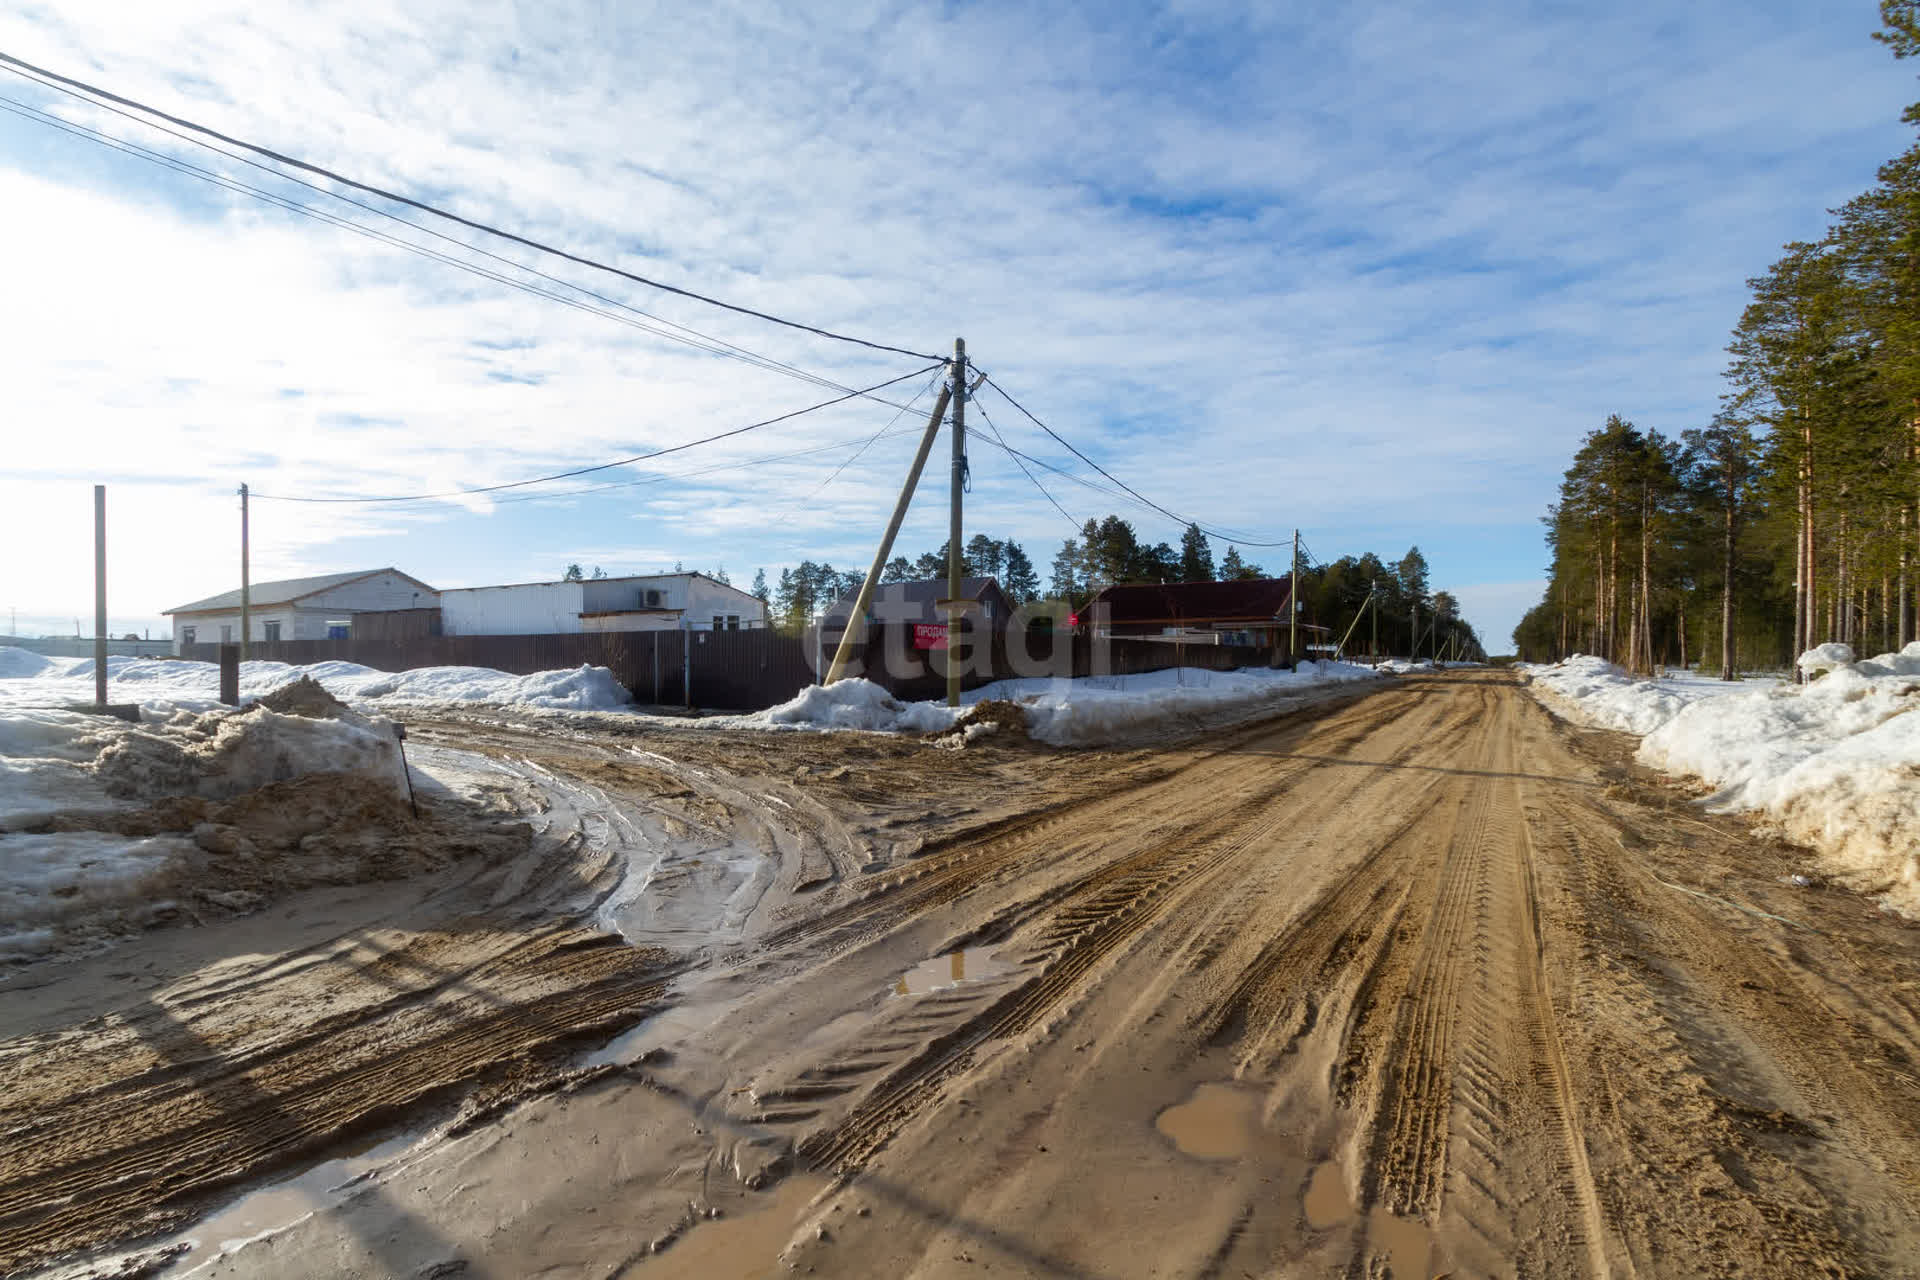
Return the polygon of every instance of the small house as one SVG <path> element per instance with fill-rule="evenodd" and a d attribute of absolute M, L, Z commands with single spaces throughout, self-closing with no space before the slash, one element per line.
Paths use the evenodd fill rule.
<path fill-rule="evenodd" d="M 560 634 L 670 630 L 721 631 L 765 628 L 765 606 L 757 597 L 699 572 L 675 573 L 450 589 L 440 593 L 442 633 L 451 636 Z"/>
<path fill-rule="evenodd" d="M 949 619 L 939 605 L 948 598 L 948 579 L 936 578 L 877 584 L 866 617 L 880 623 L 925 626 L 945 625 Z M 977 607 L 969 612 L 971 627 L 1002 628 L 1010 623 L 1016 610 L 993 577 L 968 577 L 961 580 L 960 599 L 973 602 Z M 821 625 L 830 634 L 836 634 L 846 627 L 858 596 L 857 590 L 841 596 L 822 614 Z"/>
<path fill-rule="evenodd" d="M 302 578 L 252 583 L 248 588 L 250 642 L 344 638 L 352 634 L 355 615 L 411 610 L 430 610 L 439 603 L 440 592 L 418 579 L 391 567 Z M 242 590 L 237 588 L 165 611 L 173 620 L 173 644 L 176 655 L 188 644 L 235 643 L 240 639 Z"/>
<path fill-rule="evenodd" d="M 1289 642 L 1292 587 L 1289 577 L 1257 579 L 1111 586 L 1096 594 L 1076 616 L 1078 624 L 1098 638 L 1124 638 L 1264 647 L 1283 646 Z M 1303 615 L 1300 622 L 1302 646 L 1324 639 L 1325 628 L 1309 623 Z"/>

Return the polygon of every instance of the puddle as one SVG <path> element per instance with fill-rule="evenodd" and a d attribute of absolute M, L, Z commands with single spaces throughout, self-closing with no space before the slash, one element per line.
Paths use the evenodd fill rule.
<path fill-rule="evenodd" d="M 1342 1170 L 1337 1163 L 1329 1161 L 1316 1169 L 1310 1181 L 1305 1198 L 1305 1213 L 1309 1225 L 1316 1230 L 1324 1230 L 1351 1221 L 1355 1208 L 1347 1188 Z"/>
<path fill-rule="evenodd" d="M 650 1049 L 670 1047 L 713 1026 L 741 1002 L 733 999 L 670 1006 L 617 1036 L 603 1047 L 588 1054 L 578 1061 L 582 1067 L 631 1064 Z"/>
<path fill-rule="evenodd" d="M 1166 1108 L 1155 1119 L 1156 1128 L 1183 1153 L 1203 1159 L 1235 1159 L 1251 1151 L 1259 1133 L 1260 1092 L 1234 1084 L 1207 1083 L 1199 1085 L 1190 1101 Z"/>
<path fill-rule="evenodd" d="M 987 948 L 966 948 L 922 962 L 900 977 L 893 988 L 895 995 L 915 995 L 1005 974 L 1013 967 L 1009 964 L 995 959 Z"/>
<path fill-rule="evenodd" d="M 194 1246 L 160 1274 L 171 1277 L 185 1276 L 252 1241 L 284 1229 L 342 1198 L 338 1193 L 409 1148 L 419 1134 L 405 1134 L 363 1147 L 318 1165 L 297 1176 L 256 1190 L 180 1233 L 177 1239 Z"/>
<path fill-rule="evenodd" d="M 1375 1207 L 1365 1218 L 1366 1238 L 1374 1252 L 1385 1254 L 1394 1277 L 1429 1277 L 1434 1245 L 1428 1227 L 1419 1220 L 1399 1217 L 1383 1207 Z M 1357 1213 L 1338 1161 L 1327 1161 L 1315 1169 L 1305 1194 L 1305 1212 L 1308 1223 L 1314 1230 L 1326 1230 L 1355 1221 Z"/>
<path fill-rule="evenodd" d="M 825 1176 L 797 1174 L 784 1179 L 758 1203 L 751 1201 L 737 1215 L 700 1222 L 663 1252 L 649 1258 L 627 1273 L 645 1280 L 757 1280 L 775 1272 L 778 1256 L 791 1238 L 809 1202 L 831 1182 Z"/>
<path fill-rule="evenodd" d="M 1429 1277 L 1432 1251 L 1431 1236 L 1425 1224 L 1417 1220 L 1401 1218 L 1383 1208 L 1375 1208 L 1369 1217 L 1368 1234 L 1370 1243 L 1387 1254 L 1392 1272 L 1394 1276 Z"/>

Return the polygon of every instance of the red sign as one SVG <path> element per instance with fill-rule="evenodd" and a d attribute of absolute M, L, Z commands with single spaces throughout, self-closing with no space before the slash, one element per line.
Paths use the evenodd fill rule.
<path fill-rule="evenodd" d="M 915 623 L 914 628 L 914 648 L 925 650 L 944 650 L 948 648 L 948 627 L 944 624 Z"/>
<path fill-rule="evenodd" d="M 1080 618 L 1077 612 L 1069 613 L 1068 622 L 1070 628 L 1077 628 L 1080 624 Z"/>

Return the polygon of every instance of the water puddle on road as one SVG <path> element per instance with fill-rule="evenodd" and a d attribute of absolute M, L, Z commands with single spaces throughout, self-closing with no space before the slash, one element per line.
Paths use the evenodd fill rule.
<path fill-rule="evenodd" d="M 1433 1240 L 1427 1226 L 1419 1220 L 1399 1217 L 1385 1208 L 1376 1206 L 1364 1219 L 1366 1238 L 1375 1252 L 1385 1254 L 1394 1276 L 1428 1277 L 1433 1253 Z M 1342 1169 L 1336 1160 L 1318 1165 L 1309 1181 L 1304 1200 L 1305 1217 L 1311 1229 L 1327 1230 L 1355 1221 L 1357 1209 L 1348 1190 Z"/>
<path fill-rule="evenodd" d="M 627 1274 L 647 1280 L 754 1280 L 776 1273 L 779 1256 L 791 1238 L 808 1204 L 831 1180 L 821 1175 L 797 1174 L 783 1180 L 759 1202 L 733 1216 L 700 1222 L 661 1253 L 646 1259 Z"/>
<path fill-rule="evenodd" d="M 403 1134 L 347 1152 L 292 1178 L 260 1188 L 182 1232 L 178 1239 L 191 1242 L 193 1247 L 160 1274 L 180 1278 L 258 1238 L 283 1230 L 343 1198 L 338 1194 L 407 1149 L 420 1135 Z"/>
<path fill-rule="evenodd" d="M 1013 966 L 994 958 L 987 948 L 967 948 L 921 962 L 899 978 L 893 988 L 894 993 L 900 995 L 915 995 L 1001 975 L 1009 971 Z"/>
<path fill-rule="evenodd" d="M 1329 1161 L 1316 1168 L 1308 1186 L 1305 1198 L 1305 1213 L 1309 1225 L 1316 1230 L 1325 1230 L 1348 1221 L 1352 1218 L 1355 1208 L 1347 1189 L 1342 1171 L 1337 1163 Z"/>
<path fill-rule="evenodd" d="M 1260 1092 L 1236 1084 L 1206 1083 L 1199 1085 L 1190 1100 L 1164 1109 L 1155 1119 L 1156 1128 L 1184 1153 L 1201 1159 L 1236 1159 L 1251 1151 L 1259 1131 Z"/>

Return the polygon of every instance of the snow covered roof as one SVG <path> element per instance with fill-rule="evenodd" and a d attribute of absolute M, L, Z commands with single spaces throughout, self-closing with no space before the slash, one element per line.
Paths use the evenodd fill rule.
<path fill-rule="evenodd" d="M 395 573 L 429 591 L 435 590 L 420 580 L 391 567 L 250 584 L 248 590 L 250 607 L 261 607 L 285 604 L 382 573 Z M 241 605 L 241 589 L 235 589 L 163 611 L 164 615 L 235 610 Z"/>
<path fill-rule="evenodd" d="M 1116 585 L 1104 589 L 1093 598 L 1083 615 L 1098 605 L 1108 606 L 1108 624 L 1200 624 L 1220 622 L 1265 622 L 1285 617 L 1291 587 L 1287 577 L 1209 582 Z"/>

